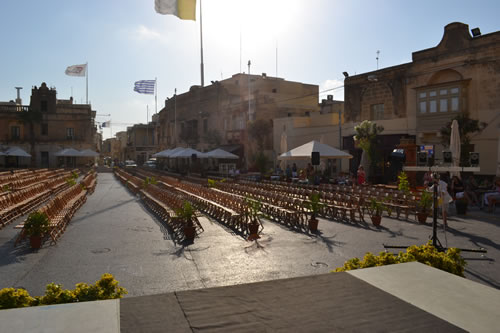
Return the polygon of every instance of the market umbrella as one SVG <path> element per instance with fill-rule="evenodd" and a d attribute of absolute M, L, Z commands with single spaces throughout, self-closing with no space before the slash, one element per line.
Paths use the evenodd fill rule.
<path fill-rule="evenodd" d="M 80 152 L 78 150 L 71 148 L 66 148 L 54 154 L 55 156 L 68 157 L 77 157 L 81 156 Z"/>
<path fill-rule="evenodd" d="M 6 156 L 27 157 L 31 157 L 31 155 L 26 152 L 22 149 L 18 147 L 11 147 L 7 149 L 4 154 Z"/>
<path fill-rule="evenodd" d="M 325 144 L 323 144 L 317 141 L 312 141 L 300 146 L 295 148 L 287 152 L 280 155 L 277 159 L 284 160 L 309 159 L 311 158 L 311 152 L 320 152 L 320 158 L 335 159 L 349 159 L 353 156 L 340 150 Z"/>
<path fill-rule="evenodd" d="M 182 151 L 186 149 L 186 148 L 181 147 L 177 147 L 173 149 L 172 149 L 165 153 L 160 156 L 163 157 L 173 157 L 171 156 Z"/>
<path fill-rule="evenodd" d="M 86 157 L 98 157 L 99 155 L 100 154 L 90 149 L 86 149 L 82 151 L 81 151 L 79 156 Z"/>
<path fill-rule="evenodd" d="M 161 151 L 152 155 L 152 157 L 165 157 L 167 156 L 163 156 L 167 154 L 171 151 L 171 149 L 167 149 L 162 151 Z"/>
<path fill-rule="evenodd" d="M 239 156 L 236 155 L 226 151 L 219 148 L 218 148 L 206 153 L 204 153 L 205 158 L 224 159 L 239 159 Z"/>
<path fill-rule="evenodd" d="M 461 149 L 461 143 L 460 139 L 459 126 L 457 120 L 455 119 L 452 123 L 451 127 L 450 146 L 450 150 L 452 154 L 452 165 L 455 166 L 459 166 L 460 161 Z M 460 172 L 458 171 L 452 171 L 450 176 L 456 176 L 460 178 Z"/>

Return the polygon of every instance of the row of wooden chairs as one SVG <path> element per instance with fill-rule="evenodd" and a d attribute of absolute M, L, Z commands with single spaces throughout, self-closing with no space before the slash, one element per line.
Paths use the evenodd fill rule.
<path fill-rule="evenodd" d="M 10 193 L 0 198 L 0 228 L 10 223 L 17 218 L 29 212 L 55 194 L 67 187 L 66 177 L 64 175 L 50 180 L 30 187 L 23 190 Z"/>
<path fill-rule="evenodd" d="M 45 205 L 38 210 L 40 212 L 46 214 L 49 220 L 49 231 L 47 235 L 43 235 L 50 237 L 52 243 L 56 243 L 58 239 L 66 229 L 69 222 L 77 211 L 86 201 L 86 192 L 80 184 L 75 184 L 54 197 Z M 26 237 L 24 226 L 25 221 L 14 228 L 21 229 L 21 231 L 15 243 L 17 244 Z"/>
<path fill-rule="evenodd" d="M 92 170 L 82 179 L 81 184 L 85 186 L 86 189 L 88 194 L 91 195 L 95 190 L 97 183 L 97 178 L 96 173 Z"/>

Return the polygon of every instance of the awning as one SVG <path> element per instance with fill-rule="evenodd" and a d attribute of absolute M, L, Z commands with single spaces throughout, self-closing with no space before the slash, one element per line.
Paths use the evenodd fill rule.
<path fill-rule="evenodd" d="M 66 148 L 54 154 L 55 156 L 66 157 L 77 157 L 81 156 L 79 151 L 75 149 L 71 148 Z"/>
<path fill-rule="evenodd" d="M 5 156 L 9 156 L 24 157 L 31 157 L 31 155 L 26 152 L 22 149 L 18 147 L 9 147 L 4 153 Z"/>
<path fill-rule="evenodd" d="M 220 159 L 239 159 L 239 156 L 236 155 L 228 152 L 219 148 L 216 149 L 209 152 L 205 153 L 205 157 L 209 158 Z"/>

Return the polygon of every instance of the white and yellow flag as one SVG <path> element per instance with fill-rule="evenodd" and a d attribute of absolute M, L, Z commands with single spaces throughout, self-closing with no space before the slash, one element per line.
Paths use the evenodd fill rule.
<path fill-rule="evenodd" d="M 166 15 L 169 14 L 174 15 L 184 20 L 196 20 L 196 0 L 155 0 L 155 9 L 157 13 Z"/>

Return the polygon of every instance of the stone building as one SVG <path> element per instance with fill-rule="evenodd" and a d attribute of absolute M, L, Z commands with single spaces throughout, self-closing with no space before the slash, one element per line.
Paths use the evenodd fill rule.
<path fill-rule="evenodd" d="M 127 135 L 127 131 L 122 131 L 115 133 L 115 136 L 118 141 L 118 149 L 119 151 L 118 156 L 118 160 L 123 163 L 126 159 L 125 152 L 127 145 L 128 138 Z"/>
<path fill-rule="evenodd" d="M 373 121 L 385 128 L 382 134 L 380 149 L 384 157 L 384 162 L 388 162 L 390 153 L 404 138 L 414 140 L 418 147 L 422 145 L 434 146 L 435 157 L 438 164 L 442 157 L 442 151 L 447 148 L 442 143 L 440 129 L 458 115 L 462 113 L 487 124 L 484 130 L 472 138 L 473 150 L 480 153 L 480 162 L 481 174 L 495 174 L 500 164 L 500 93 L 500 31 L 483 35 L 474 28 L 471 36 L 468 25 L 461 23 L 450 23 L 444 29 L 444 34 L 441 41 L 437 46 L 412 53 L 412 62 L 345 78 L 345 114 L 346 122 L 343 128 L 343 137 L 344 145 L 355 157 L 351 162 L 351 171 L 355 170 L 359 164 L 360 150 L 355 148 L 353 140 L 354 126 L 366 119 Z"/>
<path fill-rule="evenodd" d="M 0 104 L 0 144 L 20 147 L 32 155 L 31 164 L 38 167 L 55 167 L 69 164 L 64 159 L 53 155 L 64 148 L 73 148 L 79 150 L 87 149 L 98 150 L 98 143 L 96 137 L 97 130 L 94 122 L 96 113 L 89 104 L 75 104 L 72 98 L 66 100 L 58 99 L 56 89 L 47 87 L 46 83 L 42 83 L 40 87 L 33 87 L 29 106 L 24 106 L 6 103 Z M 29 122 L 21 120 L 21 112 L 29 109 L 40 113 L 40 119 Z M 31 137 L 31 123 L 33 127 L 33 137 Z"/>
<path fill-rule="evenodd" d="M 274 77 L 269 77 L 265 74 L 259 75 L 235 74 L 231 78 L 220 81 L 214 81 L 211 85 L 203 87 L 194 86 L 187 92 L 165 100 L 165 107 L 159 112 L 158 123 L 158 133 L 159 150 L 181 146 L 194 148 L 205 151 L 219 147 L 241 156 L 239 167 L 247 167 L 251 165 L 253 156 L 258 150 L 257 141 L 261 142 L 264 152 L 273 158 L 272 137 L 272 120 L 281 117 L 305 115 L 319 110 L 317 103 L 318 97 L 318 86 L 289 81 Z M 253 138 L 249 133 L 249 129 L 252 124 L 256 123 L 268 129 L 263 137 Z"/>
<path fill-rule="evenodd" d="M 286 151 L 290 150 L 313 140 L 324 143 L 336 148 L 341 149 L 340 144 L 340 137 L 342 133 L 342 127 L 344 123 L 344 101 L 333 100 L 333 96 L 329 95 L 327 99 L 323 99 L 319 106 L 320 112 L 313 112 L 306 116 L 299 116 L 279 118 L 274 119 L 273 136 L 273 144 L 275 155 L 278 156 L 283 153 L 282 138 L 284 138 L 286 145 Z M 332 173 L 337 173 L 340 169 L 339 161 L 332 160 L 327 162 L 331 169 Z M 305 160 L 303 161 L 295 161 L 298 167 L 305 167 L 309 161 Z M 341 166 L 343 171 L 347 171 L 348 167 L 348 163 L 344 162 Z"/>
<path fill-rule="evenodd" d="M 138 165 L 142 165 L 145 162 L 158 150 L 155 138 L 157 135 L 155 134 L 156 128 L 156 124 L 151 122 L 148 124 L 136 124 L 130 127 L 127 127 L 127 138 L 125 150 L 125 160 L 134 160 Z"/>

